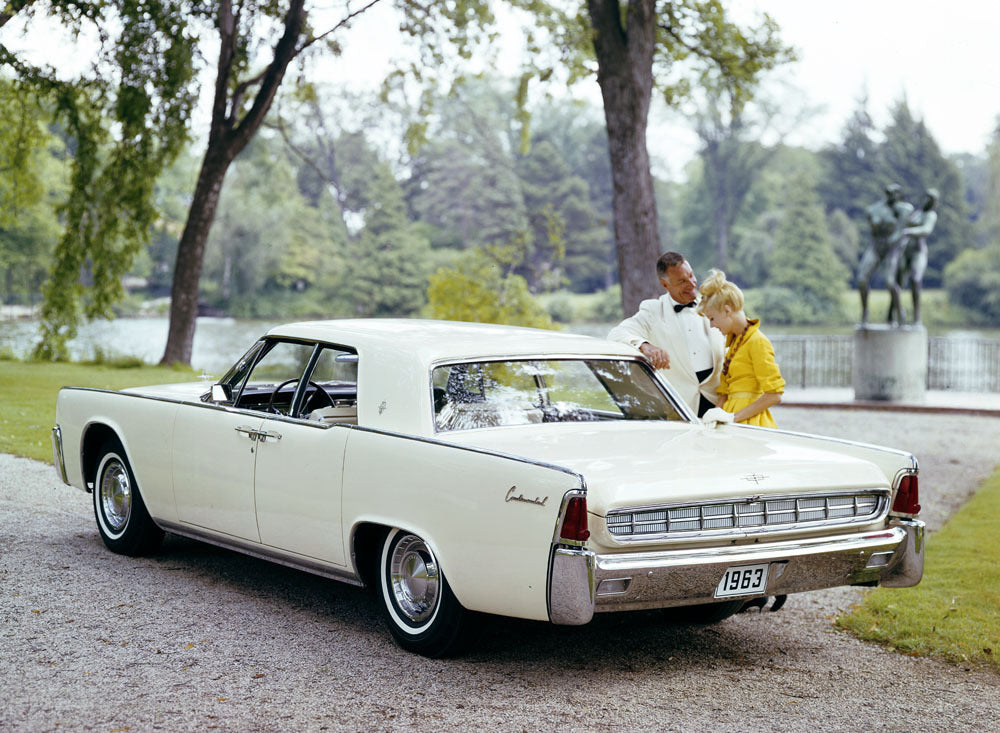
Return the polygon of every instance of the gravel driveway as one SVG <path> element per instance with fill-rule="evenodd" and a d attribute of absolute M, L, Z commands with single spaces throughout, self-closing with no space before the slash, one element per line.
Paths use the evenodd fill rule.
<path fill-rule="evenodd" d="M 1000 676 L 993 671 L 891 653 L 833 628 L 833 616 L 861 598 L 861 590 L 844 589 L 793 595 L 780 613 L 745 613 L 708 628 L 670 627 L 654 612 L 600 615 L 589 626 L 572 628 L 494 618 L 484 620 L 476 650 L 456 660 L 428 660 L 399 651 L 382 628 L 375 604 L 364 591 L 173 536 L 155 558 L 129 559 L 106 552 L 97 533 L 88 494 L 62 485 L 47 464 L 0 454 L 0 731 L 90 730 L 425 730 L 572 731 L 615 729 L 697 731 L 780 730 L 997 731 Z M 775 415 L 782 427 L 904 447 L 920 458 L 923 519 L 938 528 L 994 468 L 1000 439 L 1000 417 L 782 408 Z"/>

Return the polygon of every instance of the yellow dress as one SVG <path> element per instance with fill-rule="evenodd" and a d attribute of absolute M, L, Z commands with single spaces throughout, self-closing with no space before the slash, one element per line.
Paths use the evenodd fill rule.
<path fill-rule="evenodd" d="M 764 393 L 783 393 L 785 384 L 775 360 L 773 346 L 769 340 L 759 329 L 759 319 L 748 320 L 748 327 L 745 334 L 735 334 L 727 338 L 728 373 L 721 375 L 718 389 L 719 405 L 728 412 L 735 413 L 753 403 Z M 768 427 L 778 427 L 770 411 L 766 410 L 743 422 L 747 424 Z"/>

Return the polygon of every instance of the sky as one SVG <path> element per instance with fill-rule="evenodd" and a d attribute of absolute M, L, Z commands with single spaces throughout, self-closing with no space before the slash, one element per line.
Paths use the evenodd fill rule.
<path fill-rule="evenodd" d="M 799 60 L 778 72 L 777 78 L 793 88 L 796 100 L 818 110 L 803 127 L 786 141 L 816 149 L 839 139 L 844 125 L 866 92 L 869 112 L 880 129 L 888 122 L 890 109 L 904 96 L 913 114 L 924 121 L 945 153 L 982 153 L 1000 118 L 1000 5 L 990 0 L 840 0 L 831 3 L 814 0 L 727 0 L 725 4 L 736 20 L 752 22 L 760 12 L 766 12 L 779 24 L 784 42 L 796 49 Z M 377 83 L 380 71 L 394 54 L 385 42 L 386 17 L 375 13 L 352 28 L 342 68 L 350 69 L 349 81 L 357 86 Z M 697 140 L 689 124 L 681 115 L 654 108 L 650 123 L 649 144 L 657 173 L 676 178 L 697 149 Z M 512 50 L 501 54 L 513 75 L 517 70 L 519 41 L 512 25 L 503 42 Z M 600 105 L 599 91 L 595 82 L 584 82 L 576 92 Z"/>
<path fill-rule="evenodd" d="M 786 141 L 816 149 L 839 139 L 844 125 L 864 93 L 868 95 L 868 109 L 878 127 L 886 125 L 891 107 L 904 96 L 914 116 L 922 118 L 945 153 L 982 153 L 1000 118 L 1000 4 L 991 0 L 844 0 L 829 3 L 812 0 L 723 0 L 734 18 L 742 22 L 752 21 L 758 12 L 767 12 L 780 25 L 783 41 L 796 48 L 800 60 L 778 72 L 777 77 L 794 89 L 794 101 L 819 110 Z M 398 48 L 393 46 L 395 24 L 387 0 L 356 20 L 345 36 L 345 55 L 324 67 L 323 77 L 360 89 L 376 89 Z M 684 166 L 696 152 L 697 141 L 686 118 L 654 107 L 649 130 L 649 146 L 656 174 L 677 179 Z M 514 75 L 518 72 L 520 37 L 515 24 L 507 24 L 498 70 Z M 52 54 L 53 44 L 50 35 L 15 42 L 15 23 L 4 28 L 4 41 L 15 47 L 40 46 L 44 55 Z M 574 93 L 593 102 L 599 112 L 600 98 L 596 80 L 583 82 Z"/>

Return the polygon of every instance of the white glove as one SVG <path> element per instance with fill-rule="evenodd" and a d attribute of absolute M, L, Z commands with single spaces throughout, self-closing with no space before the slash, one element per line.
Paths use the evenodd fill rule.
<path fill-rule="evenodd" d="M 715 426 L 721 423 L 731 423 L 734 419 L 734 414 L 726 411 L 723 408 L 715 407 L 708 410 L 701 418 L 702 422 L 708 424 Z"/>

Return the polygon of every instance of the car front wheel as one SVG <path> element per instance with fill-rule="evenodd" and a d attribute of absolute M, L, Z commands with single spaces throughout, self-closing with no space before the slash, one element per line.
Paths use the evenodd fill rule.
<path fill-rule="evenodd" d="M 382 544 L 378 569 L 380 606 L 392 636 L 403 649 L 430 657 L 439 657 L 457 649 L 463 636 L 467 614 L 452 592 L 443 574 L 433 551 L 425 541 L 417 536 L 399 529 L 391 529 Z"/>
<path fill-rule="evenodd" d="M 165 534 L 152 520 L 140 495 L 134 475 L 119 441 L 109 441 L 102 448 L 93 490 L 94 509 L 99 531 L 106 546 L 115 553 L 133 556 L 150 554 L 158 548 Z"/>

